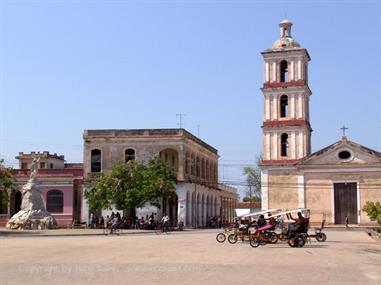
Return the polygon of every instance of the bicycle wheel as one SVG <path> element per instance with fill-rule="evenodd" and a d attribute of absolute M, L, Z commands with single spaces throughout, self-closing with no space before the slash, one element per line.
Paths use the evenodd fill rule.
<path fill-rule="evenodd" d="M 291 247 L 298 247 L 300 248 L 304 246 L 306 242 L 306 241 L 302 235 L 297 235 L 294 237 L 290 238 L 288 242 Z"/>
<path fill-rule="evenodd" d="M 226 238 L 226 235 L 224 233 L 220 233 L 218 234 L 217 234 L 216 238 L 217 242 L 221 243 L 225 242 Z"/>
<path fill-rule="evenodd" d="M 322 233 L 317 233 L 316 236 L 316 240 L 319 242 L 325 242 L 327 238 L 326 234 Z"/>
<path fill-rule="evenodd" d="M 274 232 L 269 232 L 268 234 L 269 242 L 272 244 L 274 244 L 278 242 L 278 237 L 276 233 Z"/>
<path fill-rule="evenodd" d="M 286 241 L 287 239 L 287 235 L 283 233 L 280 233 L 278 236 L 278 240 L 282 241 Z"/>
<path fill-rule="evenodd" d="M 236 234 L 230 234 L 228 237 L 228 242 L 231 244 L 235 244 L 238 240 L 238 238 Z"/>
<path fill-rule="evenodd" d="M 256 237 L 252 237 L 250 240 L 250 246 L 254 248 L 258 247 L 260 244 L 260 240 L 259 238 L 255 236 Z"/>

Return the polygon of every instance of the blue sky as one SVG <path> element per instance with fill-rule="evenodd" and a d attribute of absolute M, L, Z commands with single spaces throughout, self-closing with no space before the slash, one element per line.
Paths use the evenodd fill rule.
<path fill-rule="evenodd" d="M 338 140 L 341 135 L 340 127 L 344 124 L 349 127 L 348 138 L 381 152 L 381 8 L 375 1 L 219 1 L 0 1 L 0 156 L 5 158 L 7 165 L 15 165 L 14 157 L 19 151 L 46 150 L 63 154 L 68 162 L 82 162 L 82 133 L 84 129 L 119 128 L 178 128 L 176 113 L 184 113 L 184 127 L 196 135 L 200 124 L 200 138 L 218 149 L 221 157 L 220 177 L 226 180 L 242 180 L 241 169 L 244 164 L 253 164 L 256 155 L 262 151 L 261 124 L 263 117 L 263 98 L 260 88 L 263 82 L 263 64 L 260 52 L 270 47 L 279 36 L 278 23 L 287 16 L 293 23 L 293 37 L 310 52 L 309 84 L 313 93 L 311 100 L 312 150 L 315 151 Z"/>

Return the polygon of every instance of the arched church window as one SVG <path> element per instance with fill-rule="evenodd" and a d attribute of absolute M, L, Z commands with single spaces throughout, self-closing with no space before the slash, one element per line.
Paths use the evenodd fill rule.
<path fill-rule="evenodd" d="M 288 156 L 288 150 L 289 146 L 288 141 L 288 134 L 284 133 L 281 136 L 281 156 L 286 157 Z"/>
<path fill-rule="evenodd" d="M 62 191 L 58 190 L 51 190 L 47 192 L 46 207 L 47 211 L 51 213 L 63 213 L 63 206 L 64 196 Z"/>
<path fill-rule="evenodd" d="M 280 82 L 287 82 L 288 80 L 288 65 L 287 60 L 286 62 L 285 60 L 280 63 Z"/>
<path fill-rule="evenodd" d="M 91 172 L 101 172 L 101 150 L 97 149 L 93 149 L 91 152 Z"/>
<path fill-rule="evenodd" d="M 133 149 L 126 149 L 125 152 L 125 161 L 126 163 L 130 161 L 134 161 L 135 159 L 135 150 Z"/>
<path fill-rule="evenodd" d="M 287 95 L 282 95 L 280 99 L 280 117 L 283 118 L 287 117 L 288 115 L 288 99 Z"/>

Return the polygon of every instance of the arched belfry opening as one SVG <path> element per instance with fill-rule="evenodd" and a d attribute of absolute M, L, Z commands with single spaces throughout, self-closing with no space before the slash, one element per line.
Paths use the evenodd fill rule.
<path fill-rule="evenodd" d="M 280 66 L 280 82 L 288 82 L 288 62 L 286 60 L 282 60 L 284 61 L 281 61 Z"/>
<path fill-rule="evenodd" d="M 286 95 L 282 95 L 280 98 L 280 116 L 281 118 L 285 118 L 288 117 L 288 96 Z"/>
<path fill-rule="evenodd" d="M 283 133 L 281 136 L 281 156 L 283 157 L 287 157 L 288 155 L 289 150 L 288 135 L 287 133 Z"/>

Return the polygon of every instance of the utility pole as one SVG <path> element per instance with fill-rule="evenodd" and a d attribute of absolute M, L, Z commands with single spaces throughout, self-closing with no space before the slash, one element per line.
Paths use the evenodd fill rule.
<path fill-rule="evenodd" d="M 177 117 L 179 117 L 179 123 L 178 124 L 180 129 L 182 129 L 183 122 L 182 119 L 184 115 L 185 117 L 185 114 L 181 113 L 176 114 Z"/>

